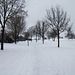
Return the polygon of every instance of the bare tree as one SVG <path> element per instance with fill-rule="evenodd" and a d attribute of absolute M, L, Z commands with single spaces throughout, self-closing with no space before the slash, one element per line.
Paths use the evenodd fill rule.
<path fill-rule="evenodd" d="M 45 33 L 47 32 L 48 28 L 48 26 L 45 21 L 42 21 L 42 26 L 41 28 L 42 32 L 41 30 L 42 41 L 44 45 Z"/>
<path fill-rule="evenodd" d="M 39 36 L 40 38 L 41 32 L 41 28 L 40 30 L 41 22 L 39 21 L 37 21 L 35 26 L 34 27 L 34 34 L 36 37 L 36 43 L 38 39 Z"/>
<path fill-rule="evenodd" d="M 1 50 L 3 50 L 3 46 L 4 36 L 5 27 L 6 23 L 11 16 L 14 16 L 14 14 L 18 14 L 17 13 L 22 11 L 24 9 L 22 9 L 24 6 L 24 1 L 22 0 L 0 0 L 0 22 L 2 29 L 2 37 L 1 46 Z"/>
<path fill-rule="evenodd" d="M 48 25 L 44 22 L 46 21 L 37 21 L 35 28 L 36 40 L 37 43 L 37 37 L 39 37 L 39 40 L 42 36 L 43 45 L 44 43 L 44 36 L 48 28 Z"/>
<path fill-rule="evenodd" d="M 38 39 L 38 37 L 39 37 L 41 33 L 39 33 L 40 31 L 38 23 L 38 21 L 35 26 L 31 26 L 27 31 L 28 32 L 30 37 L 32 38 L 32 36 L 36 36 L 36 43 Z"/>
<path fill-rule="evenodd" d="M 44 45 L 44 36 L 45 32 L 44 34 L 45 28 L 45 24 L 46 23 L 42 22 L 42 41 Z"/>
<path fill-rule="evenodd" d="M 27 44 L 29 47 L 29 32 L 26 32 L 25 35 L 25 40 L 27 40 Z"/>
<path fill-rule="evenodd" d="M 60 6 L 56 6 L 56 8 L 53 8 L 53 7 L 49 10 L 47 10 L 47 16 L 46 17 L 47 21 L 46 21 L 50 28 L 54 30 L 53 31 L 57 34 L 58 38 L 58 47 L 60 47 L 59 38 L 60 40 L 60 34 L 66 30 L 67 30 L 67 29 L 69 26 L 70 19 L 67 15 L 67 12 L 64 12 L 63 9 L 60 9 Z M 56 33 L 55 31 L 56 29 Z"/>
<path fill-rule="evenodd" d="M 30 28 L 26 31 L 30 34 L 29 35 L 31 38 L 32 40 L 32 38 L 35 34 L 35 28 L 36 27 L 33 26 L 29 27 Z"/>
<path fill-rule="evenodd" d="M 50 36 L 51 31 L 48 30 L 46 33 L 46 35 L 50 41 L 51 38 L 51 34 Z"/>
<path fill-rule="evenodd" d="M 41 37 L 41 30 L 42 32 L 41 25 L 41 21 L 37 21 L 37 25 L 36 23 L 37 27 L 37 33 L 40 40 Z"/>
<path fill-rule="evenodd" d="M 7 27 L 8 29 L 11 33 L 13 38 L 14 38 L 15 42 L 16 45 L 16 41 L 20 40 L 19 39 L 19 35 L 24 31 L 25 31 L 26 27 L 26 23 L 24 17 L 25 16 L 20 15 L 22 16 L 18 15 L 15 15 L 9 19 L 7 23 Z"/>
<path fill-rule="evenodd" d="M 57 36 L 55 32 L 53 31 L 55 30 L 51 30 L 50 35 L 50 36 L 53 40 L 54 42 L 55 40 L 55 39 Z"/>
<path fill-rule="evenodd" d="M 68 28 L 67 32 L 65 37 L 69 39 L 75 39 L 75 35 L 72 30 L 72 26 Z"/>
<path fill-rule="evenodd" d="M 36 24 L 35 29 L 36 41 L 37 43 L 38 32 L 38 28 Z"/>

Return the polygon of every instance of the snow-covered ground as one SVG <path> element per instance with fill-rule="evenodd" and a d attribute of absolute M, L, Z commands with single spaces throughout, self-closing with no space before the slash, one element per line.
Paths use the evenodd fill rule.
<path fill-rule="evenodd" d="M 9 43 L 4 44 L 4 49 L 6 50 L 2 51 L 0 49 L 0 75 L 75 75 L 75 40 L 61 40 L 61 44 L 60 46 L 62 47 L 58 48 L 57 47 L 57 40 L 54 42 L 50 40 L 51 41 L 45 41 L 45 45 L 44 43 L 43 45 L 41 41 L 38 41 L 37 43 L 34 41 L 30 42 L 30 46 L 28 48 L 27 43 L 28 42 L 19 42 L 17 45 L 13 44 L 7 44 Z"/>

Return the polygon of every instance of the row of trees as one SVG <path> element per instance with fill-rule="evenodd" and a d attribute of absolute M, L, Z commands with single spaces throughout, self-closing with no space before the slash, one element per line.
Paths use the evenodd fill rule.
<path fill-rule="evenodd" d="M 42 41 L 44 45 L 44 40 L 46 31 L 48 30 L 48 26 L 46 25 L 44 21 L 37 21 L 36 25 L 29 28 L 27 31 L 28 32 L 30 37 L 32 38 L 32 36 L 36 36 L 36 43 L 39 38 L 39 41 L 42 37 Z"/>
<path fill-rule="evenodd" d="M 0 19 L 1 29 L 2 27 L 1 32 L 1 50 L 3 50 L 4 46 L 3 48 L 4 36 L 6 26 L 9 30 L 7 30 L 14 34 L 13 36 L 15 39 L 15 44 L 16 42 L 16 38 L 22 31 L 25 27 L 25 20 L 24 20 L 27 15 L 27 12 L 24 10 L 25 6 L 25 1 L 23 0 L 0 0 Z M 17 28 L 18 28 L 18 29 L 17 30 Z"/>
<path fill-rule="evenodd" d="M 28 32 L 29 32 L 31 36 L 36 35 L 36 40 L 37 42 L 37 37 L 38 35 L 40 39 L 42 36 L 43 44 L 44 42 L 44 37 L 45 33 L 50 39 L 50 35 L 52 39 L 53 37 L 53 41 L 54 40 L 56 36 L 58 40 L 58 47 L 60 47 L 60 34 L 65 31 L 67 31 L 66 37 L 71 36 L 72 32 L 71 31 L 72 28 L 70 22 L 70 17 L 68 17 L 67 12 L 65 12 L 62 8 L 61 10 L 60 6 L 56 6 L 56 8 L 53 8 L 53 7 L 45 12 L 47 12 L 47 14 L 44 21 L 38 21 L 35 26 L 29 28 Z"/>
<path fill-rule="evenodd" d="M 58 40 L 58 47 L 60 47 L 60 39 L 59 41 L 60 37 L 60 34 L 65 31 L 67 31 L 66 37 L 70 36 L 68 37 L 70 38 L 75 37 L 75 36 L 72 31 L 71 29 L 72 29 L 71 25 L 70 24 L 70 17 L 68 17 L 67 12 L 63 11 L 64 10 L 59 7 L 61 6 L 56 6 L 56 8 L 52 8 L 54 7 L 50 8 L 52 9 L 46 10 L 47 14 L 45 17 L 46 18 L 42 21 L 37 21 L 36 25 L 29 28 L 25 34 L 26 34 L 25 37 L 27 40 L 29 37 L 33 38 L 31 37 L 35 35 L 36 37 L 36 41 L 37 43 L 37 39 L 41 39 L 42 37 L 42 41 L 44 45 L 45 34 L 46 36 L 47 34 L 48 38 L 53 38 L 54 41 L 57 36 Z M 12 35 L 12 36 L 15 41 L 15 45 L 18 38 L 19 40 L 19 36 L 22 32 L 24 33 L 25 28 L 26 30 L 26 23 L 25 19 L 27 15 L 27 11 L 25 11 L 25 4 L 24 0 L 0 0 L 0 22 L 2 30 L 1 29 L 2 33 L 1 46 L 1 50 L 3 50 L 3 44 L 4 38 L 5 28 L 6 26 L 8 30 L 7 30 L 10 35 Z M 70 37 L 71 36 L 73 37 Z M 38 37 L 40 38 L 37 38 Z"/>

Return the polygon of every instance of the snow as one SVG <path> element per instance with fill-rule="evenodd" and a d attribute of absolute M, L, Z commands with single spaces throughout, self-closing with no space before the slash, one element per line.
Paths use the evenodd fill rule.
<path fill-rule="evenodd" d="M 71 40 L 63 39 L 65 40 L 61 40 L 60 45 L 62 47 L 58 48 L 57 47 L 57 39 L 55 42 L 51 40 L 50 41 L 48 40 L 45 41 L 45 44 L 42 44 L 42 41 L 39 40 L 36 44 L 35 40 L 31 42 L 30 40 L 30 44 L 31 45 L 27 46 L 27 42 L 19 42 L 19 43 L 15 45 L 16 44 L 11 44 L 5 43 L 4 45 L 4 49 L 6 50 L 1 51 L 0 49 L 0 75 L 75 75 L 75 40 Z"/>

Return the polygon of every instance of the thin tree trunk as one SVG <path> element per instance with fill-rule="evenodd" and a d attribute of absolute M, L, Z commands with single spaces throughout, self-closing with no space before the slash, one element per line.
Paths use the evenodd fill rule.
<path fill-rule="evenodd" d="M 43 45 L 44 43 L 44 36 L 43 38 Z"/>
<path fill-rule="evenodd" d="M 36 43 L 37 41 L 37 31 L 36 33 Z"/>
<path fill-rule="evenodd" d="M 1 50 L 5 49 L 4 48 L 4 35 L 5 29 L 4 31 L 5 27 L 5 19 L 6 14 L 5 5 L 5 0 L 4 1 L 4 22 L 3 23 L 4 25 L 2 25 L 2 31 L 1 42 Z"/>
<path fill-rule="evenodd" d="M 44 45 L 44 33 L 42 31 L 42 42 Z"/>
<path fill-rule="evenodd" d="M 59 30 L 58 31 L 58 49 L 60 46 L 60 41 Z"/>
<path fill-rule="evenodd" d="M 27 44 L 29 47 L 29 40 L 27 40 Z"/>
<path fill-rule="evenodd" d="M 44 21 L 42 24 L 42 39 L 44 45 Z"/>
<path fill-rule="evenodd" d="M 15 45 L 16 43 L 16 24 L 15 26 Z"/>
<path fill-rule="evenodd" d="M 1 50 L 5 49 L 4 48 L 4 26 L 2 29 L 1 40 Z"/>
<path fill-rule="evenodd" d="M 32 40 L 32 34 L 31 36 L 31 42 Z"/>

